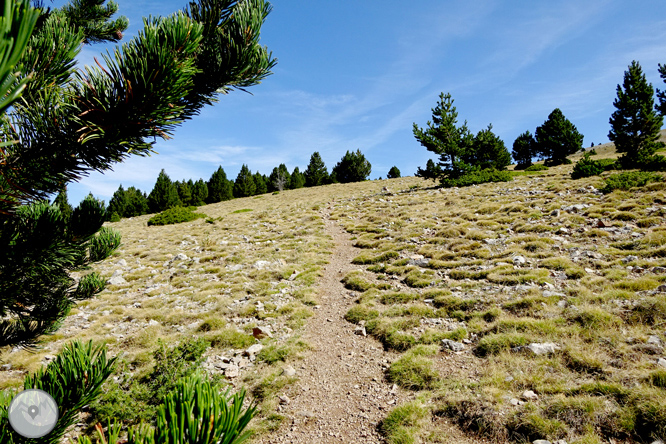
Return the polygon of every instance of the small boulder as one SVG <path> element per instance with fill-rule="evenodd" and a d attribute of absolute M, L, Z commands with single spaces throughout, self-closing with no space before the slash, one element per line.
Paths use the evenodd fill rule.
<path fill-rule="evenodd" d="M 364 336 L 364 337 L 368 335 L 364 326 L 356 326 L 354 330 L 354 334 Z"/>
<path fill-rule="evenodd" d="M 253 336 L 257 339 L 262 339 L 267 337 L 272 338 L 272 333 L 269 327 L 263 326 L 259 326 L 261 327 L 254 327 L 253 330 Z"/>
<path fill-rule="evenodd" d="M 245 354 L 251 356 L 258 354 L 265 347 L 261 344 L 253 344 L 253 345 L 249 347 L 245 350 Z"/>
<path fill-rule="evenodd" d="M 229 378 L 233 378 L 238 377 L 240 372 L 238 366 L 234 364 L 230 364 L 224 371 L 225 376 Z"/>
<path fill-rule="evenodd" d="M 555 352 L 559 348 L 556 344 L 552 343 L 532 343 L 524 347 L 525 349 L 531 351 L 535 355 L 540 355 L 551 354 Z"/>
<path fill-rule="evenodd" d="M 173 261 L 182 260 L 188 260 L 188 256 L 183 253 L 179 253 L 174 257 Z"/>
<path fill-rule="evenodd" d="M 291 366 L 288 365 L 282 368 L 282 374 L 288 377 L 292 377 L 295 376 L 296 372 L 296 370 Z"/>
<path fill-rule="evenodd" d="M 526 259 L 522 256 L 516 256 L 512 258 L 513 264 L 516 266 L 521 266 L 525 264 L 526 263 Z"/>
<path fill-rule="evenodd" d="M 269 266 L 271 262 L 267 261 L 261 260 L 260 261 L 256 261 L 253 265 L 253 267 L 260 270 L 265 268 Z"/>
<path fill-rule="evenodd" d="M 525 400 L 529 401 L 534 400 L 538 400 L 538 395 L 534 392 L 531 390 L 527 390 L 522 393 L 521 397 Z"/>
<path fill-rule="evenodd" d="M 661 367 L 666 368 L 666 359 L 662 358 L 659 358 L 657 361 L 657 365 Z"/>
<path fill-rule="evenodd" d="M 458 342 L 448 339 L 444 339 L 443 341 L 442 339 L 443 348 L 445 348 L 455 352 L 459 352 L 464 351 L 465 347 L 462 343 Z"/>
<path fill-rule="evenodd" d="M 122 267 L 126 267 L 127 265 L 127 263 L 125 259 L 120 259 L 114 264 Z"/>

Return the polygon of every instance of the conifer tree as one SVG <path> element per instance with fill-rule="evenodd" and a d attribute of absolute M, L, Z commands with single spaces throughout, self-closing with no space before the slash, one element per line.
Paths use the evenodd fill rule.
<path fill-rule="evenodd" d="M 565 117 L 560 109 L 556 108 L 550 114 L 544 124 L 538 127 L 535 132 L 536 152 L 545 158 L 547 165 L 558 165 L 571 162 L 566 157 L 582 150 L 583 136 L 577 130 L 575 126 Z"/>
<path fill-rule="evenodd" d="M 253 176 L 253 179 L 255 183 L 255 190 L 254 194 L 259 195 L 267 193 L 267 185 L 265 181 L 264 182 L 264 177 L 261 173 L 257 171 Z"/>
<path fill-rule="evenodd" d="M 112 215 L 116 214 L 120 217 L 127 217 L 126 215 L 128 204 L 127 195 L 121 183 L 119 187 L 114 193 L 111 199 L 107 208 L 107 220 L 111 220 L 110 219 Z"/>
<path fill-rule="evenodd" d="M 223 168 L 220 165 L 217 170 L 212 175 L 207 184 L 209 194 L 208 195 L 207 203 L 215 203 L 232 199 L 233 197 L 233 182 L 229 181 Z"/>
<path fill-rule="evenodd" d="M 391 167 L 391 168 L 387 174 L 387 179 L 399 178 L 402 176 L 401 175 L 400 171 L 397 166 L 396 166 Z"/>
<path fill-rule="evenodd" d="M 135 187 L 130 187 L 125 191 L 126 199 L 126 203 L 125 212 L 121 217 L 134 217 L 142 215 L 147 214 L 149 210 L 148 205 L 147 198 L 146 194 L 142 192 Z"/>
<path fill-rule="evenodd" d="M 536 142 L 530 131 L 526 131 L 517 137 L 513 144 L 512 156 L 516 163 L 516 169 L 518 170 L 527 168 L 532 165 L 532 158 L 536 156 Z"/>
<path fill-rule="evenodd" d="M 311 156 L 309 163 L 304 173 L 305 179 L 305 186 L 309 187 L 322 185 L 327 183 L 329 174 L 325 165 L 319 153 L 320 152 L 314 152 Z"/>
<path fill-rule="evenodd" d="M 174 184 L 177 190 L 180 203 L 183 206 L 188 206 L 192 204 L 193 198 L 193 191 L 187 181 L 176 181 Z"/>
<path fill-rule="evenodd" d="M 661 127 L 663 123 L 663 116 L 656 112 L 654 105 L 654 91 L 652 85 L 648 83 L 640 65 L 637 61 L 633 61 L 624 75 L 623 85 L 617 85 L 617 97 L 613 104 L 616 109 L 610 119 L 611 129 L 608 136 L 611 141 L 615 143 L 616 151 L 625 154 L 620 158 L 620 162 L 624 168 L 646 167 L 653 157 L 657 150 L 664 147 L 663 143 L 659 141 Z"/>
<path fill-rule="evenodd" d="M 343 183 L 357 182 L 366 180 L 371 172 L 371 165 L 370 163 L 361 152 L 358 148 L 356 152 L 347 151 L 340 161 L 337 163 L 332 172 L 338 182 Z"/>
<path fill-rule="evenodd" d="M 290 179 L 289 188 L 292 189 L 296 189 L 304 187 L 305 183 L 305 177 L 300 171 L 299 167 L 297 166 L 296 166 L 291 174 Z"/>
<path fill-rule="evenodd" d="M 56 205 L 60 208 L 63 218 L 67 221 L 70 219 L 73 212 L 73 207 L 69 204 L 68 199 L 66 187 L 57 195 L 54 201 L 54 205 Z"/>
<path fill-rule="evenodd" d="M 427 180 L 428 179 L 435 181 L 442 177 L 444 174 L 440 166 L 435 164 L 432 159 L 428 159 L 426 164 L 426 168 L 424 169 L 417 167 L 417 171 L 415 174 L 416 177 L 420 177 Z"/>
<path fill-rule="evenodd" d="M 666 91 L 664 91 L 657 89 L 657 95 L 659 103 L 655 105 L 657 110 L 661 114 L 662 118 L 666 116 Z M 666 65 L 659 64 L 658 70 L 660 74 L 661 79 L 666 83 Z"/>
<path fill-rule="evenodd" d="M 502 140 L 492 132 L 492 125 L 490 124 L 487 128 L 478 132 L 472 143 L 472 147 L 465 152 L 461 158 L 467 164 L 479 169 L 487 169 L 504 170 L 510 163 L 511 157 Z"/>
<path fill-rule="evenodd" d="M 256 185 L 254 182 L 254 178 L 247 165 L 243 164 L 234 184 L 234 197 L 238 198 L 243 197 L 254 196 L 256 189 Z"/>
<path fill-rule="evenodd" d="M 270 191 L 281 191 L 289 188 L 290 178 L 290 174 L 285 164 L 280 164 L 279 166 L 274 168 L 269 177 Z"/>
<path fill-rule="evenodd" d="M 413 123 L 413 132 L 416 138 L 427 150 L 439 155 L 438 167 L 429 170 L 426 168 L 425 172 L 434 173 L 441 170 L 442 177 L 451 178 L 457 178 L 469 171 L 471 167 L 462 160 L 464 156 L 471 147 L 473 139 L 465 121 L 462 126 L 457 126 L 458 116 L 451 94 L 440 93 L 439 100 L 435 108 L 432 108 L 432 121 L 427 121 L 427 128 L 423 129 Z"/>
<path fill-rule="evenodd" d="M 196 206 L 200 206 L 205 205 L 206 200 L 208 196 L 208 188 L 206 182 L 203 181 L 203 179 L 198 179 L 193 185 L 191 192 L 192 199 L 191 197 L 190 205 Z"/>
<path fill-rule="evenodd" d="M 148 197 L 148 204 L 149 208 L 152 213 L 157 213 L 176 206 L 180 206 L 180 202 L 176 186 L 170 179 L 163 168 L 158 176 L 154 187 Z"/>

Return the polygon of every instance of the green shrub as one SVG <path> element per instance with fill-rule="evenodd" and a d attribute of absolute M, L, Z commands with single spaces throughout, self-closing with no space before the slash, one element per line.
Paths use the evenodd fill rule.
<path fill-rule="evenodd" d="M 492 169 L 484 169 L 470 172 L 457 178 L 448 178 L 442 179 L 441 184 L 444 187 L 461 187 L 492 182 L 507 182 L 512 180 L 513 176 L 510 171 L 503 171 Z"/>
<path fill-rule="evenodd" d="M 162 212 L 150 218 L 147 223 L 149 226 L 154 225 L 164 225 L 173 224 L 191 221 L 200 218 L 204 218 L 207 216 L 200 213 L 196 213 L 191 209 L 197 207 L 190 207 L 186 208 L 180 207 L 173 207 Z"/>
<path fill-rule="evenodd" d="M 605 185 L 601 190 L 605 195 L 615 190 L 628 190 L 634 187 L 641 187 L 651 182 L 656 182 L 664 180 L 663 176 L 655 173 L 640 171 L 630 171 L 611 175 L 605 179 Z"/>
<path fill-rule="evenodd" d="M 571 178 L 574 179 L 584 178 L 601 174 L 604 170 L 604 168 L 600 161 L 592 159 L 591 158 L 589 153 L 586 153 L 575 165 L 571 174 Z"/>
<path fill-rule="evenodd" d="M 438 345 L 418 345 L 407 352 L 397 360 L 392 363 L 388 371 L 388 377 L 389 381 L 395 383 L 404 388 L 412 390 L 421 390 L 434 388 L 438 380 L 439 375 L 433 367 L 432 360 L 428 357 L 437 353 Z"/>
<path fill-rule="evenodd" d="M 116 212 L 115 212 L 110 216 L 109 221 L 112 222 L 119 222 L 121 219 L 120 215 Z"/>
<path fill-rule="evenodd" d="M 524 171 L 529 172 L 535 172 L 547 170 L 549 169 L 549 167 L 543 164 L 533 164 L 525 169 Z"/>
<path fill-rule="evenodd" d="M 96 402 L 91 405 L 91 410 L 94 416 L 99 419 L 115 418 L 126 423 L 134 424 L 148 420 L 154 417 L 158 405 L 168 393 L 174 390 L 177 382 L 180 378 L 189 377 L 199 369 L 204 359 L 203 355 L 208 346 L 208 342 L 202 338 L 194 338 L 180 343 L 173 347 L 168 347 L 158 339 L 158 349 L 152 354 L 155 361 L 152 371 L 143 377 L 133 377 L 127 368 L 120 370 L 118 380 L 110 384 L 103 395 Z"/>

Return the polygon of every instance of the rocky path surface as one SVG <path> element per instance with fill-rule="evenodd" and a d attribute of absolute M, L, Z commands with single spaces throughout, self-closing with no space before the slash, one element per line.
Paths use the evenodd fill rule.
<path fill-rule="evenodd" d="M 339 282 L 347 272 L 355 268 L 350 261 L 358 254 L 352 246 L 348 234 L 334 221 L 329 219 L 327 214 L 323 214 L 326 232 L 333 238 L 336 246 L 330 261 L 325 267 L 324 275 L 319 284 L 319 306 L 306 328 L 303 337 L 314 349 L 296 366 L 298 381 L 283 400 L 281 413 L 288 417 L 279 431 L 260 438 L 257 442 L 262 444 L 277 443 L 379 443 L 383 441 L 377 431 L 377 424 L 392 407 L 404 401 L 409 395 L 386 381 L 384 375 L 389 362 L 396 358 L 393 354 L 384 352 L 380 343 L 373 339 L 354 333 L 354 325 L 344 320 L 344 316 L 356 297 Z"/>

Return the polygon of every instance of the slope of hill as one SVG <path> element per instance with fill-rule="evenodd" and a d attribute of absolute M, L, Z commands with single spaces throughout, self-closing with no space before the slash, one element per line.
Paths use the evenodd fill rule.
<path fill-rule="evenodd" d="M 123 353 L 128 372 L 137 376 L 148 373 L 159 338 L 172 345 L 192 337 L 205 337 L 211 344 L 205 355 L 204 368 L 238 388 L 247 387 L 260 406 L 260 414 L 252 423 L 257 443 L 367 442 L 482 443 L 545 439 L 571 442 L 629 442 L 666 436 L 666 234 L 666 184 L 659 182 L 635 189 L 601 194 L 602 177 L 570 180 L 571 164 L 538 173 L 517 175 L 512 182 L 438 190 L 430 183 L 414 177 L 303 189 L 224 202 L 200 208 L 210 219 L 163 227 L 146 227 L 147 215 L 110 225 L 122 231 L 123 244 L 117 254 L 94 267 L 114 283 L 95 299 L 80 303 L 57 334 L 45 340 L 44 349 L 34 354 L 18 350 L 2 356 L 11 366 L 0 372 L 1 387 L 18 386 L 25 372 L 36 370 L 72 338 L 105 341 L 113 354 Z"/>

